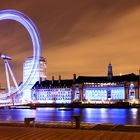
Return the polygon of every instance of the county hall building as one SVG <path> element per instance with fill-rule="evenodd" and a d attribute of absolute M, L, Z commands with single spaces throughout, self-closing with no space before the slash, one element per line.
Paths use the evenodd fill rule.
<path fill-rule="evenodd" d="M 140 96 L 139 85 L 139 76 L 132 73 L 130 74 L 118 76 L 114 76 L 112 70 L 112 66 L 110 63 L 108 66 L 108 72 L 107 76 L 82 76 L 76 77 L 76 74 L 73 75 L 73 79 L 68 79 L 62 80 L 60 75 L 58 79 L 59 80 L 54 80 L 54 77 L 52 77 L 52 80 L 38 81 L 33 87 L 31 92 L 31 96 L 32 102 L 43 103 L 69 104 L 77 102 L 79 102 L 83 104 L 100 104 L 102 103 L 111 104 L 119 102 L 124 102 L 135 103 L 135 104 L 139 103 Z"/>

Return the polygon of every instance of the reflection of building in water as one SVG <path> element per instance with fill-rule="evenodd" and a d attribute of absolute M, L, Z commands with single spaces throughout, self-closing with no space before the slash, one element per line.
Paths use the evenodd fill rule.
<path fill-rule="evenodd" d="M 96 76 L 98 77 L 92 76 L 79 76 L 77 79 L 75 73 L 73 79 L 67 80 L 61 80 L 61 77 L 59 77 L 59 80 L 54 80 L 54 77 L 52 77 L 52 80 L 48 80 L 40 82 L 37 82 L 32 89 L 32 100 L 35 101 L 42 103 L 69 103 L 73 102 L 92 103 L 113 103 L 123 101 L 136 103 L 139 102 L 140 97 L 139 92 L 139 76 L 136 75 L 132 73 L 130 74 L 119 76 L 113 76 L 112 68 L 111 64 L 109 64 L 108 69 L 108 76 Z"/>
<path fill-rule="evenodd" d="M 28 86 L 23 92 L 23 100 L 26 101 L 31 101 L 31 89 L 37 81 L 43 81 L 47 79 L 46 72 L 47 67 L 46 62 L 46 60 L 42 57 L 40 57 L 40 62 L 34 77 L 33 78 Z M 27 59 L 26 57 L 25 63 L 23 65 L 23 82 L 24 84 L 27 80 L 29 76 L 29 75 L 31 72 L 33 64 L 33 59 L 32 57 L 28 57 Z M 33 70 L 34 72 L 34 69 Z"/>

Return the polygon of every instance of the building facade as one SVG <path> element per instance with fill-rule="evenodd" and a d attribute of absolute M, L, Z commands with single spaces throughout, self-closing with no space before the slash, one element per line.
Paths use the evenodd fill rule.
<path fill-rule="evenodd" d="M 31 83 L 32 84 L 34 85 L 36 82 L 40 80 L 43 81 L 47 79 L 47 73 L 46 75 L 47 69 L 47 67 L 45 58 L 41 57 L 40 58 L 40 62 L 38 68 L 37 66 L 37 70 L 35 74 L 35 75 L 32 80 Z M 27 57 L 23 65 L 23 83 L 25 83 L 29 76 L 29 75 L 31 72 L 33 64 L 33 58 L 32 57 L 28 57 L 28 59 Z"/>
<path fill-rule="evenodd" d="M 77 79 L 75 74 L 74 73 L 73 79 L 65 80 L 61 80 L 60 76 L 58 80 L 54 80 L 54 77 L 52 77 L 52 80 L 48 80 L 40 82 L 38 82 L 33 86 L 32 91 L 32 100 L 33 102 L 44 103 L 69 103 L 80 102 L 84 104 L 103 104 L 103 103 L 107 104 L 120 102 L 139 103 L 140 99 L 139 80 L 139 76 L 132 73 L 130 74 L 119 76 L 113 76 L 112 67 L 110 63 L 108 66 L 108 75 L 106 76 L 79 76 Z"/>
<path fill-rule="evenodd" d="M 40 82 L 37 82 L 32 89 L 32 100 L 33 102 L 42 103 L 49 103 L 64 104 L 68 104 L 72 103 L 72 82 L 74 81 L 70 80 L 61 80 L 60 76 L 59 75 L 59 80 L 54 80 L 54 78 L 53 76 L 51 81 L 49 80 L 44 81 Z"/>
<path fill-rule="evenodd" d="M 21 102 L 30 102 L 31 100 L 31 90 L 34 85 L 37 81 L 45 81 L 47 78 L 47 73 L 46 75 L 47 67 L 45 58 L 41 57 L 40 56 L 40 60 L 39 65 L 36 71 L 35 75 L 31 81 L 26 88 L 26 90 L 25 88 L 23 92 L 22 99 L 23 101 Z M 29 76 L 29 75 L 31 72 L 33 64 L 33 59 L 32 57 L 28 57 L 28 59 L 27 57 L 23 65 L 23 82 L 24 84 L 27 80 Z"/>
<path fill-rule="evenodd" d="M 76 85 L 77 84 L 72 85 L 74 86 L 73 89 L 74 89 L 73 94 L 75 95 L 73 101 L 77 101 L 77 99 L 84 103 L 114 103 L 122 101 L 125 102 L 135 103 L 139 103 L 139 81 L 139 76 L 136 75 L 132 73 L 132 74 L 125 75 L 119 76 L 112 76 L 112 79 L 110 80 L 109 81 L 108 77 L 92 77 L 80 76 L 77 78 L 78 84 Z"/>

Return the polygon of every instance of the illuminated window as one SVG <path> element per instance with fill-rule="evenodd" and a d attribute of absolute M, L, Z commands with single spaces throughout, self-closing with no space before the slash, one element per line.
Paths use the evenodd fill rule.
<path fill-rule="evenodd" d="M 134 98 L 135 100 L 135 90 L 134 83 L 132 82 L 130 83 L 129 92 L 129 99 L 133 100 Z"/>

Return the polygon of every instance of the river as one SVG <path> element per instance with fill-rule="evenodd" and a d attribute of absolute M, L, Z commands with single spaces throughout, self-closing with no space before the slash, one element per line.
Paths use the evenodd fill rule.
<path fill-rule="evenodd" d="M 123 109 L 115 108 L 75 108 L 71 110 L 67 110 L 60 108 L 53 108 L 45 107 L 47 108 L 28 109 L 0 109 L 0 120 L 10 120 L 23 121 L 25 117 L 35 117 L 37 121 L 42 122 L 48 121 L 67 122 L 71 121 L 71 116 L 81 116 L 81 120 L 82 122 L 95 123 L 104 123 L 123 124 L 140 124 L 140 109 L 138 108 Z"/>

